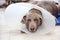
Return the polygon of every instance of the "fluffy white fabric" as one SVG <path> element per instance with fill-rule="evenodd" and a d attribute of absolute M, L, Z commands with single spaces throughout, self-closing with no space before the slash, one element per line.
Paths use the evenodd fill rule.
<path fill-rule="evenodd" d="M 15 29 L 19 30 L 22 30 L 29 34 L 38 34 L 42 35 L 50 32 L 54 30 L 55 24 L 55 18 L 52 14 L 51 16 L 51 13 L 44 9 L 38 6 L 32 4 L 26 3 L 15 3 L 17 4 L 12 4 L 8 6 L 5 12 L 5 17 L 6 25 L 10 27 L 11 28 L 13 29 L 9 29 L 12 30 L 17 30 Z M 37 30 L 38 31 L 34 33 L 30 33 L 26 28 L 24 24 L 21 24 L 21 21 L 24 15 L 29 12 L 30 9 L 33 9 L 31 8 L 35 8 L 41 11 L 42 13 L 43 19 L 43 23 L 41 27 Z M 13 28 L 14 26 L 16 28 Z"/>

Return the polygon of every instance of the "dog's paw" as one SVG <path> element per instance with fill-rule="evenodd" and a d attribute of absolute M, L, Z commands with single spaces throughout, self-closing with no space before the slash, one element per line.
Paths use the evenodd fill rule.
<path fill-rule="evenodd" d="M 27 33 L 21 30 L 20 33 L 25 34 Z"/>

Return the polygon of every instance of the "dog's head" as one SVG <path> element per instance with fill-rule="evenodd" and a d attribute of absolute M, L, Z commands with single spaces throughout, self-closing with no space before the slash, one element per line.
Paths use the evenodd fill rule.
<path fill-rule="evenodd" d="M 23 18 L 21 22 L 25 24 L 27 29 L 28 29 L 28 31 L 32 32 L 36 32 L 38 28 L 42 23 L 42 15 L 41 11 L 38 10 L 34 8 L 32 9 L 31 9 L 27 15 L 23 16 Z"/>

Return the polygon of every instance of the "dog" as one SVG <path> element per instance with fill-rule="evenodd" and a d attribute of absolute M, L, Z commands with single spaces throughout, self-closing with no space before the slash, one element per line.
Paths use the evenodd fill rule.
<path fill-rule="evenodd" d="M 26 25 L 27 30 L 30 32 L 36 32 L 39 27 L 40 26 L 41 26 L 43 21 L 42 18 L 43 18 L 42 13 L 40 10 L 33 8 L 28 12 L 30 14 L 25 15 L 21 21 L 22 23 Z M 37 2 L 36 4 L 41 7 L 45 9 L 51 13 L 52 15 L 56 17 L 57 15 L 58 9 L 55 2 L 49 1 L 40 1 L 42 2 Z"/>
<path fill-rule="evenodd" d="M 29 12 L 29 14 L 25 15 L 22 20 L 21 22 L 25 24 L 26 24 L 26 28 L 31 32 L 35 32 L 37 30 L 38 26 L 40 26 L 42 23 L 42 15 L 41 11 L 38 10 L 33 8 L 33 10 L 32 8 Z"/>
<path fill-rule="evenodd" d="M 51 15 L 55 15 L 53 16 L 57 17 L 58 9 L 60 9 L 56 6 L 59 4 L 53 1 L 38 1 L 40 2 L 36 1 L 32 3 L 35 4 L 45 9 L 51 13 L 53 14 Z"/>

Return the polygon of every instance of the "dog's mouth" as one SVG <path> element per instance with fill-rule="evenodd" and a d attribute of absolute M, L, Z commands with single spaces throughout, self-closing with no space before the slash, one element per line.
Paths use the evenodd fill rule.
<path fill-rule="evenodd" d="M 34 30 L 32 29 L 27 31 L 30 31 L 28 32 L 34 33 L 38 30 Z"/>
<path fill-rule="evenodd" d="M 35 30 L 28 30 L 29 32 L 34 33 L 38 30 L 33 31 Z"/>

